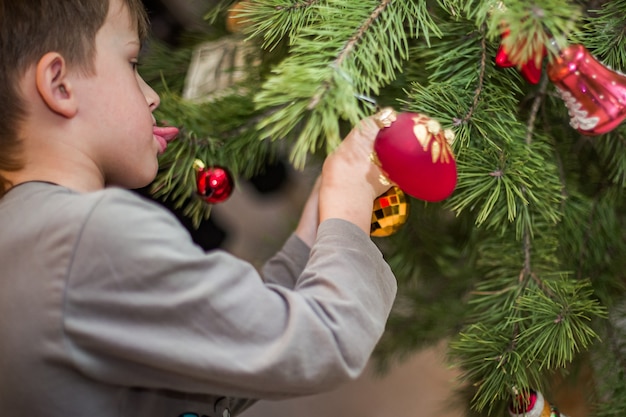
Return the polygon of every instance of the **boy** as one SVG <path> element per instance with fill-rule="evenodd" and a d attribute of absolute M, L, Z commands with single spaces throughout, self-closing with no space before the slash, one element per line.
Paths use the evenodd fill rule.
<path fill-rule="evenodd" d="M 89 417 L 159 417 L 226 416 L 236 414 L 257 398 L 276 399 L 321 392 L 359 375 L 383 330 L 396 290 L 394 277 L 368 235 L 373 199 L 389 188 L 378 181 L 380 171 L 368 161 L 377 127 L 366 119 L 324 163 L 320 180 L 309 198 L 295 232 L 263 270 L 263 280 L 250 265 L 221 251 L 203 252 L 170 212 L 123 189 L 146 186 L 157 173 L 157 156 L 175 136 L 177 129 L 157 127 L 152 115 L 160 100 L 135 71 L 141 39 L 146 34 L 146 19 L 140 0 L 0 0 L 0 241 L 0 414 L 8 416 Z"/>

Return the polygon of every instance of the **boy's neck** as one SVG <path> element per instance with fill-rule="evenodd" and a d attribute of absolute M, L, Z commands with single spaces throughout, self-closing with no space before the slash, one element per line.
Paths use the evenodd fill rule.
<path fill-rule="evenodd" d="M 84 132 L 76 128 L 76 121 L 67 121 L 59 118 L 46 111 L 33 112 L 32 117 L 26 120 L 20 133 L 22 140 L 23 167 L 18 171 L 2 173 L 14 185 L 32 181 L 41 181 L 54 183 L 79 192 L 88 192 L 105 188 L 105 176 L 96 162 L 88 156 L 89 152 L 85 145 Z"/>
<path fill-rule="evenodd" d="M 52 166 L 42 165 L 38 166 L 26 165 L 25 169 L 13 172 L 6 172 L 0 173 L 12 183 L 12 187 L 29 182 L 46 182 L 56 184 L 81 193 L 95 191 L 104 188 L 104 182 L 98 180 L 102 176 L 92 175 L 76 175 L 71 165 L 64 165 L 63 161 L 59 161 L 58 165 Z"/>

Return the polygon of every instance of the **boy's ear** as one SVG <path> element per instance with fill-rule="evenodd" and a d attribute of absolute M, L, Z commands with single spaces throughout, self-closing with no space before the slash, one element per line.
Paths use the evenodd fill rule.
<path fill-rule="evenodd" d="M 72 86 L 67 75 L 67 65 L 62 55 L 56 52 L 48 52 L 38 62 L 36 68 L 36 83 L 38 92 L 48 107 L 54 112 L 67 118 L 71 118 L 76 114 L 78 109 L 75 95 L 72 89 Z"/>

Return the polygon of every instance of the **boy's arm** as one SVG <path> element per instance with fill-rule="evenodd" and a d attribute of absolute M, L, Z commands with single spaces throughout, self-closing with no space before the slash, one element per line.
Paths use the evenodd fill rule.
<path fill-rule="evenodd" d="M 343 219 L 329 219 L 321 224 L 307 264 L 292 289 L 274 284 L 264 284 L 253 266 L 222 251 L 205 252 L 193 242 L 174 216 L 154 204 L 138 203 L 136 198 L 111 195 L 92 211 L 91 218 L 84 227 L 72 258 L 66 291 L 63 322 L 65 341 L 77 370 L 105 383 L 209 393 L 248 398 L 283 398 L 325 391 L 356 377 L 362 372 L 383 330 L 396 293 L 395 278 L 376 246 L 360 228 Z"/>
<path fill-rule="evenodd" d="M 336 151 L 327 158 L 324 164 L 321 177 L 317 180 L 307 201 L 295 232 L 277 254 L 265 264 L 262 274 L 266 282 L 273 282 L 291 288 L 306 265 L 308 254 L 304 246 L 312 247 L 315 242 L 320 221 L 336 218 L 351 222 L 369 234 L 373 199 L 388 189 L 388 185 L 380 182 L 381 171 L 371 162 L 370 155 L 373 150 L 373 144 L 378 128 L 371 118 L 364 120 L 348 134 Z"/>
<path fill-rule="evenodd" d="M 264 264 L 261 270 L 261 275 L 265 283 L 270 283 L 279 285 L 288 288 L 293 288 L 298 278 L 303 271 L 309 259 L 310 252 L 310 248 L 295 232 L 287 240 L 279 252 L 277 253 Z"/>
<path fill-rule="evenodd" d="M 304 269 L 309 258 L 310 250 L 315 241 L 319 224 L 319 208 L 318 210 L 320 181 L 318 179 L 315 183 L 309 196 L 305 204 L 299 221 L 295 231 L 288 239 L 283 246 L 280 251 L 266 262 L 261 271 L 261 275 L 266 283 L 273 283 L 284 286 L 288 288 L 293 288 L 298 277 Z"/>

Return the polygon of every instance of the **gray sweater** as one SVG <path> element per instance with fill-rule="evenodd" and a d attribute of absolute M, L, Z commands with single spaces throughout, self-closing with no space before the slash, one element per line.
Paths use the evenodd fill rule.
<path fill-rule="evenodd" d="M 193 243 L 189 234 L 169 211 L 128 191 L 112 188 L 92 193 L 80 194 L 56 185 L 32 181 L 13 188 L 0 201 L 0 415 L 39 417 L 222 417 L 236 414 L 256 399 L 278 399 L 324 392 L 360 375 L 383 331 L 396 291 L 395 279 L 376 246 L 365 233 L 347 221 L 332 219 L 320 224 L 317 240 L 311 249 L 293 234 L 278 254 L 268 261 L 261 274 L 249 264 L 221 250 L 206 252 Z"/>

